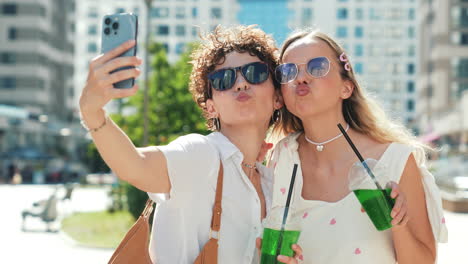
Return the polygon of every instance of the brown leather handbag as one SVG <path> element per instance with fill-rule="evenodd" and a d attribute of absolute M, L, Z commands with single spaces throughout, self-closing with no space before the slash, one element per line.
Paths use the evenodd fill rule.
<path fill-rule="evenodd" d="M 153 208 L 154 202 L 150 199 L 148 199 L 143 211 L 135 223 L 125 236 L 108 262 L 110 264 L 125 264 L 129 263 L 136 264 L 152 264 L 149 253 L 149 241 L 150 233 L 148 220 Z M 194 264 L 217 264 L 218 256 L 218 243 L 222 209 L 221 205 L 223 184 L 223 169 L 221 162 L 218 176 L 217 185 L 210 232 L 209 235 L 209 240 L 204 246 L 198 257 L 195 260 Z"/>

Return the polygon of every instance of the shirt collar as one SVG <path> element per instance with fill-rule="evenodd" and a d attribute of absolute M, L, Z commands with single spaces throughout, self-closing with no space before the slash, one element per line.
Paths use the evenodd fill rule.
<path fill-rule="evenodd" d="M 214 132 L 210 134 L 207 137 L 213 144 L 217 149 L 221 156 L 221 159 L 224 161 L 230 158 L 235 155 L 241 158 L 239 159 L 243 161 L 243 156 L 239 149 L 225 136 L 222 133 L 218 132 Z"/>

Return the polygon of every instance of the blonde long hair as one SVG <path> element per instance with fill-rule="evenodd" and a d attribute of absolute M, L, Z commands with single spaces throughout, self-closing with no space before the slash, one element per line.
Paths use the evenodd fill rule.
<path fill-rule="evenodd" d="M 348 57 L 348 62 L 350 67 L 350 71 L 344 71 L 344 62 L 340 61 L 343 67 L 340 67 L 340 74 L 342 79 L 350 81 L 354 85 L 354 90 L 351 96 L 347 99 L 343 100 L 342 111 L 345 120 L 354 130 L 366 135 L 381 143 L 398 142 L 416 147 L 424 153 L 424 149 L 429 150 L 430 148 L 418 141 L 414 135 L 406 128 L 401 124 L 388 118 L 383 110 L 376 101 L 367 95 L 364 90 L 359 84 L 354 73 L 354 71 Z M 285 52 L 290 45 L 296 41 L 303 38 L 314 38 L 322 41 L 328 45 L 333 51 L 337 59 L 345 51 L 339 44 L 326 34 L 320 31 L 304 30 L 300 30 L 293 33 L 287 38 L 282 47 L 279 59 L 281 64 Z M 291 133 L 305 131 L 301 120 L 283 107 L 281 110 L 281 121 L 276 124 L 273 130 L 273 134 L 277 137 L 282 134 L 283 136 Z"/>

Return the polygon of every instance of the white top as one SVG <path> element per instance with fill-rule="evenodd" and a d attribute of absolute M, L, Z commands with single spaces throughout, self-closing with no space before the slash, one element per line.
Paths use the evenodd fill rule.
<path fill-rule="evenodd" d="M 393 264 L 397 262 L 393 246 L 391 230 L 377 231 L 366 213 L 361 210 L 361 205 L 353 193 L 349 194 L 341 200 L 336 202 L 329 202 L 314 200 L 306 200 L 302 198 L 303 177 L 299 159 L 297 138 L 301 133 L 294 133 L 282 140 L 275 146 L 269 166 L 274 167 L 274 177 L 273 205 L 280 205 L 285 203 L 289 183 L 292 173 L 293 164 L 297 163 L 298 167 L 294 189 L 293 205 L 300 210 L 303 220 L 302 232 L 298 243 L 303 249 L 304 263 L 317 264 L 351 263 L 362 264 L 370 263 Z M 436 241 L 441 242 L 447 242 L 447 231 L 443 214 L 440 195 L 433 177 L 424 166 L 424 158 L 420 152 L 409 146 L 397 143 L 391 143 L 373 169 L 386 169 L 392 180 L 398 183 L 410 154 L 413 153 L 423 176 L 423 181 L 429 218 Z"/>
<path fill-rule="evenodd" d="M 150 245 L 150 254 L 154 263 L 163 264 L 192 264 L 207 241 L 208 241 L 220 161 L 221 156 L 224 171 L 222 205 L 222 212 L 218 253 L 218 262 L 223 264 L 236 263 L 258 263 L 258 255 L 255 248 L 255 239 L 261 236 L 261 206 L 259 197 L 254 187 L 240 166 L 244 155 L 225 136 L 218 132 L 214 132 L 207 136 L 192 134 L 180 137 L 166 146 L 157 146 L 166 157 L 169 176 L 172 188 L 169 194 L 161 194 L 149 193 L 149 197 L 157 203 L 153 224 Z M 257 167 L 261 175 L 261 181 L 267 208 L 271 206 L 272 171 L 257 162 Z"/>

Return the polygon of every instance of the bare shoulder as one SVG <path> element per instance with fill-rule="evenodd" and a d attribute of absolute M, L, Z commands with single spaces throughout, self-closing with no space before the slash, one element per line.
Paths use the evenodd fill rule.
<path fill-rule="evenodd" d="M 368 136 L 364 135 L 362 135 L 361 139 L 361 143 L 365 157 L 372 158 L 378 160 L 381 158 L 388 148 L 392 143 L 390 142 L 382 143 L 375 140 Z"/>

